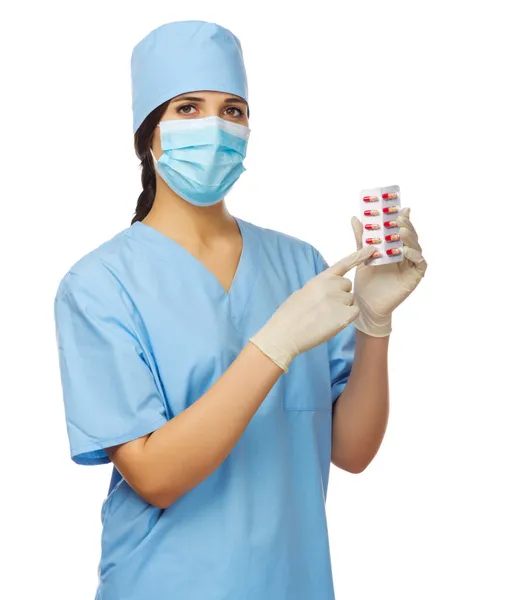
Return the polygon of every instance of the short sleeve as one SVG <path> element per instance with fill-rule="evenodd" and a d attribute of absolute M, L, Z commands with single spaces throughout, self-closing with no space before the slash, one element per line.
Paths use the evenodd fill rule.
<path fill-rule="evenodd" d="M 328 347 L 332 394 L 332 400 L 334 404 L 344 389 L 349 377 L 354 359 L 356 338 L 356 330 L 353 324 L 351 323 L 327 342 Z M 317 274 L 328 268 L 328 264 L 319 252 L 314 248 L 316 271 Z"/>
<path fill-rule="evenodd" d="M 84 285 L 77 276 L 63 278 L 55 299 L 55 321 L 66 422 L 72 460 L 76 463 L 90 465 L 111 462 L 104 448 L 132 440 L 152 432 L 167 422 L 164 400 L 158 389 L 141 344 L 136 334 L 127 299 L 123 295 L 121 286 L 117 290 L 115 285 Z"/>

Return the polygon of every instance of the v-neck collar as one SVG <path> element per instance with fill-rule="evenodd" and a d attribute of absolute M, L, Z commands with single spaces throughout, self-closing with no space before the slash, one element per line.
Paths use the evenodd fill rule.
<path fill-rule="evenodd" d="M 211 270 L 179 243 L 151 226 L 138 221 L 126 230 L 129 236 L 147 243 L 157 250 L 161 258 L 169 262 L 177 262 L 177 254 L 181 256 L 191 265 L 192 273 L 199 277 L 203 277 L 213 300 L 219 303 L 222 309 L 230 318 L 234 326 L 238 329 L 246 309 L 258 271 L 259 239 L 255 232 L 248 223 L 236 217 L 233 217 L 239 228 L 242 239 L 242 248 L 239 261 L 228 292 Z"/>

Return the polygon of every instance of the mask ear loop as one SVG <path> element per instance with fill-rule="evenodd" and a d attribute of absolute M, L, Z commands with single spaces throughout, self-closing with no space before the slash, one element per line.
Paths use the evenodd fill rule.
<path fill-rule="evenodd" d="M 153 161 L 154 161 L 154 165 L 157 169 L 158 161 L 156 158 L 152 149 L 152 147 L 149 148 Z M 156 126 L 160 128 L 160 123 Z"/>

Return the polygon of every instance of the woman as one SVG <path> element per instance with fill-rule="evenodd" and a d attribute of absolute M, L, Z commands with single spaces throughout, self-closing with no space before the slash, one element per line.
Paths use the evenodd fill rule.
<path fill-rule="evenodd" d="M 405 258 L 400 264 L 371 268 L 362 264 L 375 248 L 361 248 L 361 222 L 352 219 L 358 250 L 329 269 L 315 248 L 294 238 L 255 226 L 228 214 L 223 198 L 242 172 L 249 132 L 246 76 L 239 41 L 231 32 L 208 22 L 178 22 L 158 27 L 133 49 L 132 68 L 135 147 L 142 164 L 143 188 L 132 225 L 78 261 L 60 282 L 55 308 L 65 406 L 72 459 L 79 464 L 114 463 L 110 488 L 102 507 L 103 534 L 97 600 L 243 600 L 328 600 L 334 598 L 324 504 L 330 463 L 353 473 L 361 472 L 376 454 L 384 434 L 388 408 L 387 352 L 392 312 L 415 288 L 427 268 L 406 208 L 399 218 Z M 355 296 L 345 274 L 356 265 Z"/>

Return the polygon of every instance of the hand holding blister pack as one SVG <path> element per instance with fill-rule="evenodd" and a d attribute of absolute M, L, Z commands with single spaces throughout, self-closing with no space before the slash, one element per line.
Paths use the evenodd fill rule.
<path fill-rule="evenodd" d="M 357 330 L 374 337 L 383 337 L 390 334 L 392 325 L 392 313 L 415 289 L 425 274 L 427 263 L 423 256 L 416 229 L 411 221 L 410 208 L 401 208 L 400 190 L 398 185 L 361 190 L 359 199 L 360 215 L 352 217 L 351 221 L 357 248 L 373 247 L 376 251 L 363 264 L 356 267 L 353 290 L 355 300 L 360 312 L 353 324 Z M 389 265 L 382 268 L 372 268 L 379 265 Z"/>
<path fill-rule="evenodd" d="M 363 247 L 373 244 L 378 250 L 364 264 L 371 266 L 375 266 L 393 263 L 401 261 L 403 257 L 402 245 L 399 228 L 395 219 L 401 208 L 400 189 L 398 185 L 387 186 L 361 190 L 359 203 L 360 207 L 360 217 L 363 224 L 363 232 L 362 241 Z"/>

